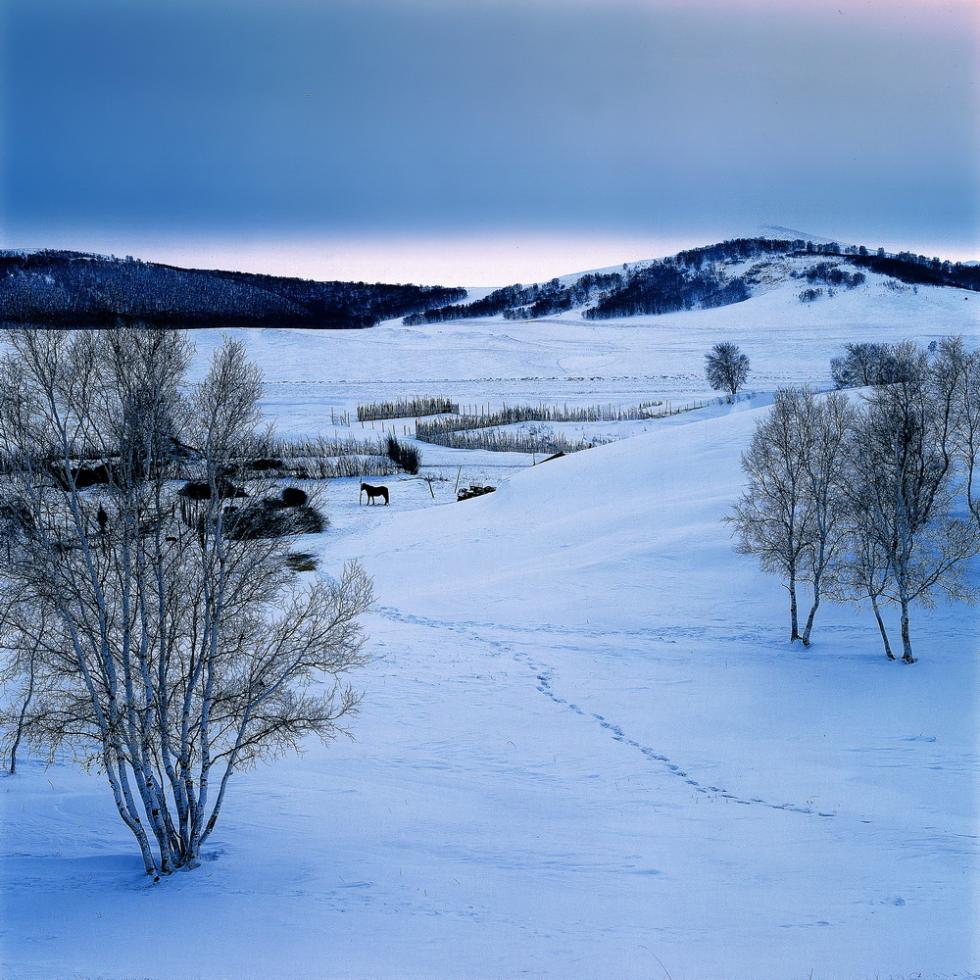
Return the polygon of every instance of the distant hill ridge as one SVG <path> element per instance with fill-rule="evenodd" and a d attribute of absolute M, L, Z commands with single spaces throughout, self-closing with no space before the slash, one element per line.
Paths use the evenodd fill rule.
<path fill-rule="evenodd" d="M 184 327 L 282 326 L 322 328 L 364 328 L 398 316 L 411 325 L 502 315 L 509 320 L 534 319 L 576 310 L 586 319 L 597 320 L 723 306 L 741 302 L 781 281 L 799 279 L 801 303 L 863 285 L 869 272 L 910 286 L 945 286 L 980 291 L 980 267 L 972 263 L 954 263 L 907 252 L 893 253 L 821 240 L 755 237 L 735 239 L 678 252 L 673 256 L 531 285 L 509 285 L 468 303 L 466 289 L 356 282 L 322 281 L 231 271 L 190 269 L 133 259 L 59 250 L 0 250 L 0 323 L 60 326 L 92 326 L 136 321 Z"/>
<path fill-rule="evenodd" d="M 258 274 L 213 270 L 186 269 L 134 259 L 58 250 L 0 250 L 0 322 L 75 327 L 138 321 L 162 325 L 191 326 L 290 326 L 324 328 L 359 328 L 466 298 L 465 289 L 330 281 L 325 282 Z"/>
<path fill-rule="evenodd" d="M 686 250 L 667 258 L 624 265 L 621 271 L 592 272 L 527 286 L 517 284 L 498 289 L 474 302 L 452 304 L 411 314 L 404 321 L 411 325 L 498 315 L 511 319 L 534 319 L 579 309 L 585 319 L 604 319 L 674 312 L 685 309 L 719 307 L 747 300 L 775 278 L 801 280 L 800 302 L 811 302 L 842 289 L 854 289 L 866 282 L 866 270 L 909 285 L 949 286 L 980 291 L 980 268 L 972 264 L 955 263 L 905 252 L 895 254 L 827 241 L 757 237 L 736 239 Z"/>

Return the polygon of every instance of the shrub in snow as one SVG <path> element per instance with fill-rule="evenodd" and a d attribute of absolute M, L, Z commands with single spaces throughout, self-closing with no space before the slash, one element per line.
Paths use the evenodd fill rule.
<path fill-rule="evenodd" d="M 326 526 L 326 520 L 316 508 L 307 504 L 284 506 L 281 499 L 256 501 L 241 507 L 225 507 L 224 518 L 228 536 L 235 540 L 267 538 L 278 538 L 307 533 L 320 533 Z"/>
<path fill-rule="evenodd" d="M 386 453 L 393 463 L 410 474 L 414 475 L 418 474 L 421 464 L 421 454 L 417 447 L 401 442 L 393 435 L 388 435 L 385 444 Z"/>
<path fill-rule="evenodd" d="M 212 483 L 207 480 L 192 480 L 184 483 L 178 492 L 181 496 L 191 500 L 206 500 L 212 497 Z M 213 480 L 219 499 L 242 498 L 247 496 L 246 491 L 241 487 L 234 484 L 222 475 Z"/>
<path fill-rule="evenodd" d="M 287 566 L 294 572 L 305 572 L 315 570 L 317 563 L 316 558 L 312 553 L 302 552 L 295 552 L 288 555 L 286 561 Z"/>
<path fill-rule="evenodd" d="M 480 496 L 495 492 L 497 487 L 472 484 L 469 487 L 458 490 L 456 499 L 460 502 Z"/>
<path fill-rule="evenodd" d="M 300 507 L 308 503 L 308 495 L 303 489 L 296 487 L 285 487 L 281 493 L 281 497 L 282 505 L 286 507 Z"/>

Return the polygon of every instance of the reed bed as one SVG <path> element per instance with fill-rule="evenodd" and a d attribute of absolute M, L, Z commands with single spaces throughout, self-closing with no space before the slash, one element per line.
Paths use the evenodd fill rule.
<path fill-rule="evenodd" d="M 415 436 L 418 440 L 452 448 L 539 453 L 576 452 L 613 440 L 606 438 L 592 438 L 572 439 L 549 430 L 505 431 L 499 427 L 529 422 L 538 423 L 559 423 L 564 422 L 591 423 L 647 420 L 673 415 L 703 407 L 708 403 L 701 400 L 676 407 L 667 401 L 649 401 L 633 406 L 599 405 L 585 406 L 519 405 L 492 410 L 488 407 L 470 414 L 454 415 L 430 419 L 417 419 L 415 427 Z"/>
<path fill-rule="evenodd" d="M 424 440 L 450 448 L 533 454 L 573 453 L 593 447 L 609 440 L 597 439 L 571 439 L 550 430 L 508 430 L 492 428 L 464 430 L 445 429 L 431 433 Z"/>
<path fill-rule="evenodd" d="M 404 418 L 415 418 L 450 413 L 455 414 L 459 412 L 459 404 L 443 397 L 419 397 L 407 399 L 362 404 L 357 406 L 357 417 L 360 422 Z"/>

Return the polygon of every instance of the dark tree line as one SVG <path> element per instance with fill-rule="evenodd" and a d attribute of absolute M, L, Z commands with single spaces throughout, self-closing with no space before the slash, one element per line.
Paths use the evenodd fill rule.
<path fill-rule="evenodd" d="M 904 251 L 891 255 L 881 248 L 872 251 L 863 245 L 842 245 L 836 242 L 815 242 L 799 239 L 742 238 L 680 252 L 673 259 L 680 264 L 695 267 L 720 261 L 737 262 L 770 255 L 808 256 L 819 255 L 844 257 L 848 263 L 910 284 L 949 285 L 976 291 L 980 289 L 980 267 L 958 263 Z"/>
<path fill-rule="evenodd" d="M 618 273 L 587 274 L 567 285 L 556 278 L 546 283 L 529 286 L 515 285 L 501 288 L 474 302 L 431 309 L 405 318 L 405 324 L 413 325 L 498 315 L 511 319 L 532 319 L 567 311 L 597 299 L 596 303 L 582 314 L 589 319 L 601 319 L 642 314 L 659 314 L 685 309 L 726 305 L 749 298 L 748 285 L 740 277 L 731 279 L 713 268 L 690 270 L 676 266 L 670 259 L 631 269 L 626 275 Z"/>
<path fill-rule="evenodd" d="M 420 325 L 431 323 L 498 315 L 509 309 L 526 305 L 535 301 L 545 287 L 539 286 L 524 286 L 520 284 L 514 284 L 493 291 L 481 299 L 465 304 L 456 303 L 432 308 L 405 317 L 403 322 L 407 325 Z"/>
<path fill-rule="evenodd" d="M 729 278 L 713 268 L 691 271 L 664 262 L 632 271 L 624 287 L 605 296 L 583 314 L 588 319 L 607 319 L 620 316 L 667 313 L 685 309 L 714 307 L 728 305 L 748 299 L 750 294 L 747 284 L 741 277 Z"/>
<path fill-rule="evenodd" d="M 865 274 L 860 272 L 851 273 L 839 265 L 828 262 L 820 262 L 803 272 L 794 274 L 798 277 L 806 278 L 809 283 L 819 283 L 838 288 L 853 289 L 867 281 Z"/>
<path fill-rule="evenodd" d="M 139 321 L 154 325 L 213 326 L 281 325 L 337 328 L 364 327 L 466 296 L 464 289 L 346 282 L 319 282 L 302 279 L 223 271 L 182 269 L 167 265 L 58 251 L 30 253 L 0 253 L 0 321 L 40 325 L 93 326 Z"/>
<path fill-rule="evenodd" d="M 551 315 L 582 306 L 591 301 L 597 296 L 621 288 L 624 281 L 623 276 L 618 273 L 604 274 L 589 273 L 567 286 L 562 286 L 559 280 L 553 279 L 537 298 L 530 305 L 503 311 L 506 319 L 532 319 Z"/>
<path fill-rule="evenodd" d="M 202 326 L 279 325 L 336 328 L 366 327 L 396 316 L 413 325 L 500 314 L 512 319 L 533 319 L 592 304 L 583 314 L 592 319 L 671 312 L 682 309 L 726 305 L 748 299 L 753 281 L 751 269 L 745 276 L 728 277 L 717 265 L 773 256 L 831 255 L 840 261 L 820 264 L 806 274 L 809 280 L 850 288 L 861 283 L 864 272 L 847 272 L 841 264 L 856 265 L 910 284 L 950 285 L 980 291 L 980 268 L 904 252 L 894 255 L 857 246 L 789 239 L 747 238 L 683 251 L 670 258 L 624 269 L 623 273 L 589 273 L 568 284 L 556 279 L 543 284 L 506 286 L 473 303 L 463 303 L 465 289 L 332 281 L 324 282 L 226 271 L 182 269 L 167 265 L 62 251 L 0 252 L 0 322 L 63 326 L 100 326 L 139 321 L 155 325 Z M 814 299 L 819 293 L 809 290 L 803 299 Z"/>
<path fill-rule="evenodd" d="M 879 254 L 849 255 L 849 262 L 912 285 L 933 285 L 952 286 L 975 291 L 980 290 L 980 267 L 946 261 L 905 252 L 889 257 L 879 250 Z"/>
<path fill-rule="evenodd" d="M 567 286 L 556 278 L 545 283 L 529 285 L 515 284 L 497 289 L 480 299 L 470 303 L 441 306 L 408 316 L 403 321 L 408 325 L 413 325 L 501 315 L 509 319 L 529 319 L 550 315 L 573 308 L 591 300 L 597 293 L 622 286 L 623 278 L 618 274 L 595 274 L 589 273 Z"/>
<path fill-rule="evenodd" d="M 674 256 L 672 261 L 681 266 L 698 269 L 705 265 L 712 265 L 719 262 L 741 262 L 760 257 L 790 254 L 807 251 L 807 243 L 802 239 L 773 239 L 761 238 L 741 238 L 729 240 L 719 243 L 681 251 Z"/>

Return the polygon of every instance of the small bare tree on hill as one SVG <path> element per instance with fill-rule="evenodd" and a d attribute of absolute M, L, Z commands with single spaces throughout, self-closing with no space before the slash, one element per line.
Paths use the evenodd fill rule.
<path fill-rule="evenodd" d="M 705 375 L 713 390 L 724 391 L 728 393 L 729 400 L 733 400 L 746 382 L 749 374 L 750 360 L 735 343 L 723 342 L 715 345 L 710 352 L 705 355 Z"/>

